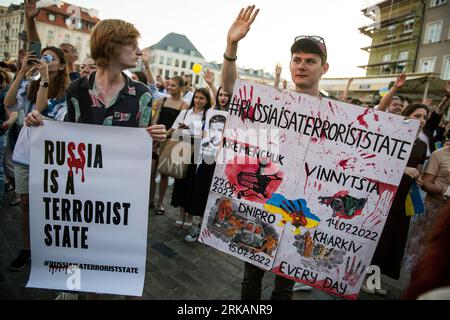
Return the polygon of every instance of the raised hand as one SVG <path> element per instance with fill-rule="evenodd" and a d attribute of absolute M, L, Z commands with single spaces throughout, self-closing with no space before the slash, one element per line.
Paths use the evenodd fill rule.
<path fill-rule="evenodd" d="M 250 27 L 254 21 L 259 12 L 259 8 L 255 11 L 255 6 L 253 5 L 246 8 L 242 8 L 238 16 L 230 28 L 228 34 L 228 41 L 233 43 L 237 43 L 244 38 L 250 29 Z"/>
<path fill-rule="evenodd" d="M 142 54 L 141 58 L 144 63 L 144 64 L 148 64 L 150 60 L 150 50 L 151 49 L 147 48 L 143 50 L 142 49 Z"/>
<path fill-rule="evenodd" d="M 403 73 L 399 75 L 396 80 L 394 84 L 394 87 L 398 89 L 402 88 L 405 84 L 406 82 L 406 74 Z"/>
<path fill-rule="evenodd" d="M 22 62 L 21 69 L 18 71 L 24 75 L 32 68 L 33 64 L 34 63 L 38 61 L 36 55 L 32 53 L 27 53 L 23 59 Z"/>
<path fill-rule="evenodd" d="M 205 69 L 203 73 L 203 77 L 206 83 L 210 84 L 214 82 L 214 73 L 208 69 Z"/>
<path fill-rule="evenodd" d="M 34 19 L 38 14 L 40 10 L 40 9 L 36 7 L 36 0 L 25 0 L 25 5 L 24 9 L 25 13 L 25 16 L 30 19 Z"/>
<path fill-rule="evenodd" d="M 279 64 L 277 64 L 275 68 L 275 72 L 276 76 L 280 77 L 281 75 L 282 70 L 282 66 Z"/>

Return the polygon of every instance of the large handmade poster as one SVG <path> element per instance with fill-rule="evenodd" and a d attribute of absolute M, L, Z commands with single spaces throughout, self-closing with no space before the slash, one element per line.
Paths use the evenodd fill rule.
<path fill-rule="evenodd" d="M 218 155 L 216 169 L 202 226 L 200 241 L 259 267 L 339 296 L 351 299 L 356 298 L 379 239 L 394 196 L 401 179 L 419 127 L 419 121 L 406 121 L 401 117 L 323 98 L 322 99 L 237 80 L 223 138 L 223 146 Z"/>
<path fill-rule="evenodd" d="M 45 121 L 44 127 L 32 128 L 31 141 L 30 186 L 30 224 L 32 264 L 29 287 L 138 296 L 142 295 L 145 275 L 149 187 L 152 143 L 149 135 L 144 129 L 112 127 Z"/>

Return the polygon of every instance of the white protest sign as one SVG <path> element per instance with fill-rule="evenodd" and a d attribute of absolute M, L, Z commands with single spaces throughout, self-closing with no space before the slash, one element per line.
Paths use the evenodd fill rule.
<path fill-rule="evenodd" d="M 152 141 L 145 129 L 113 127 L 46 121 L 43 127 L 32 128 L 31 141 L 30 185 L 30 227 L 32 262 L 31 275 L 27 286 L 41 288 L 138 296 L 142 295 L 145 275 L 149 189 Z"/>
<path fill-rule="evenodd" d="M 262 268 L 344 298 L 356 299 L 366 268 L 370 263 L 397 188 L 402 176 L 419 128 L 419 121 L 406 121 L 401 117 L 326 99 L 322 99 L 243 81 L 236 81 L 224 135 L 223 148 L 219 151 L 216 168 L 200 236 L 200 241 Z"/>
<path fill-rule="evenodd" d="M 222 140 L 224 128 L 228 114 L 229 113 L 225 111 L 215 110 L 208 110 L 206 118 L 203 132 L 204 132 L 201 143 L 200 152 L 200 160 L 197 161 L 198 166 L 202 161 L 202 160 L 208 164 L 212 164 L 215 162 L 217 154 L 220 148 Z"/>

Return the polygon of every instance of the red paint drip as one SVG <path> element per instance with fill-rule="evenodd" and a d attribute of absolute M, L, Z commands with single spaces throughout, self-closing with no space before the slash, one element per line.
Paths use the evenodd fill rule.
<path fill-rule="evenodd" d="M 357 118 L 357 122 L 358 121 L 360 125 L 365 126 L 363 127 L 368 128 L 368 125 L 364 118 L 368 113 L 370 110 L 371 109 L 366 109 L 364 113 L 363 114 L 358 116 Z"/>
<path fill-rule="evenodd" d="M 335 114 L 334 109 L 332 104 L 333 103 L 329 102 L 329 106 L 331 111 L 333 114 L 334 116 Z"/>
<path fill-rule="evenodd" d="M 349 167 L 348 165 L 348 161 L 351 159 L 345 159 L 340 161 L 339 160 L 338 166 L 340 166 L 345 170 Z"/>
<path fill-rule="evenodd" d="M 86 148 L 84 143 L 80 143 L 77 148 L 78 154 L 81 158 L 76 158 L 73 152 L 75 149 L 75 143 L 71 141 L 68 145 L 69 160 L 68 158 L 67 163 L 70 171 L 69 174 L 72 178 L 73 174 L 73 169 L 76 169 L 74 173 L 78 174 L 78 170 L 82 170 L 82 181 L 84 184 L 85 180 L 85 172 L 84 170 L 86 161 L 85 157 L 84 152 Z"/>
<path fill-rule="evenodd" d="M 368 155 L 362 158 L 365 159 L 375 158 L 377 156 L 374 154 L 370 155 Z"/>
<path fill-rule="evenodd" d="M 374 119 L 375 121 L 379 121 L 379 115 L 378 114 L 374 114 Z"/>
<path fill-rule="evenodd" d="M 305 162 L 305 163 L 306 179 L 304 187 L 304 194 L 306 194 L 306 190 L 307 184 L 309 179 L 308 172 L 311 172 L 309 171 L 309 167 L 308 163 Z"/>

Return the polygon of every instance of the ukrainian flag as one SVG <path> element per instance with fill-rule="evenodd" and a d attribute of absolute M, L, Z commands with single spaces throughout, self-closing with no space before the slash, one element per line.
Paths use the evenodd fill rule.
<path fill-rule="evenodd" d="M 411 187 L 405 203 L 406 213 L 407 216 L 411 216 L 423 214 L 425 212 L 424 203 L 424 196 L 422 192 L 415 182 L 414 182 Z"/>
<path fill-rule="evenodd" d="M 302 209 L 307 221 L 307 225 L 304 227 L 309 229 L 313 228 L 319 225 L 320 219 L 316 215 L 312 214 L 310 210 L 307 206 L 307 202 L 303 199 L 289 200 L 283 196 L 279 194 L 273 194 L 271 198 L 265 203 L 264 208 L 269 212 L 275 214 L 279 214 L 283 216 L 283 220 L 287 222 L 292 222 L 292 218 L 289 213 L 282 209 L 283 202 L 290 203 L 294 205 L 296 210 L 300 211 Z"/>

